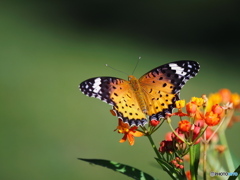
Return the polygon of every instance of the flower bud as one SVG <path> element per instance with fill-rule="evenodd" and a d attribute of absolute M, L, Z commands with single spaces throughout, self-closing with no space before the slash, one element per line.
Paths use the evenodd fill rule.
<path fill-rule="evenodd" d="M 157 126 L 160 122 L 160 121 L 154 119 L 150 121 L 150 125 L 153 126 Z"/>

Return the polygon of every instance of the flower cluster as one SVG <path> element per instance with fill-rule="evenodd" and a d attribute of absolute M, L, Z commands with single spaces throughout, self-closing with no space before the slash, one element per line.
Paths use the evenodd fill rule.
<path fill-rule="evenodd" d="M 210 179 L 206 176 L 211 172 L 218 172 L 219 168 L 223 172 L 233 172 L 240 173 L 240 169 L 234 166 L 225 134 L 226 129 L 235 123 L 240 121 L 240 117 L 235 115 L 235 111 L 240 110 L 240 95 L 227 89 L 222 89 L 215 93 L 208 95 L 210 96 L 203 95 L 200 97 L 192 97 L 190 101 L 181 100 L 177 100 L 173 106 L 177 109 L 172 113 L 166 114 L 166 116 L 160 119 L 155 119 L 151 118 L 147 124 L 140 126 L 130 125 L 118 117 L 118 125 L 114 131 L 124 135 L 119 142 L 122 143 L 128 141 L 132 147 L 135 143 L 135 137 L 147 137 L 155 154 L 155 159 L 164 171 L 173 179 L 180 179 L 195 180 L 202 175 L 203 180 Z M 96 162 L 96 163 L 127 175 L 131 177 L 144 177 L 150 176 L 143 172 L 132 167 L 122 164 L 124 168 L 124 171 L 120 168 L 121 164 L 115 162 L 103 160 L 99 161 L 95 159 L 88 162 Z M 156 146 L 152 136 L 162 125 L 165 122 L 167 122 L 171 131 L 167 133 L 164 139 Z M 177 126 L 173 128 L 172 122 L 175 117 L 179 118 Z M 117 112 L 114 110 L 110 110 L 113 116 L 117 116 Z M 153 113 L 164 111 L 164 109 L 161 109 Z M 225 162 L 220 158 L 225 156 Z M 171 102 L 168 103 L 172 106 Z M 129 115 L 131 112 L 129 109 Z"/>
<path fill-rule="evenodd" d="M 226 105 L 230 105 L 230 108 L 232 105 L 234 109 L 240 109 L 240 95 L 237 93 L 232 93 L 230 90 L 226 89 L 222 89 L 217 92 L 218 93 L 213 93 L 209 95 L 208 102 L 209 106 L 211 106 L 213 104 L 219 104 Z"/>
<path fill-rule="evenodd" d="M 240 109 L 240 95 L 237 93 L 232 93 L 230 90 L 226 89 L 222 89 L 218 91 L 218 92 L 210 94 L 208 100 L 208 104 L 207 109 L 208 109 L 214 104 L 218 104 L 222 105 L 224 109 L 232 109 L 235 111 L 239 111 Z M 228 122 L 227 121 L 227 126 L 230 127 L 236 122 L 240 122 L 240 117 L 238 116 L 234 116 L 234 114 Z"/>
<path fill-rule="evenodd" d="M 190 159 L 195 157 L 195 155 L 191 154 L 191 148 L 196 145 L 203 144 L 205 155 L 206 156 L 207 149 L 217 152 L 218 154 L 222 154 L 227 151 L 227 146 L 223 144 L 219 144 L 219 140 L 220 138 L 218 133 L 224 134 L 224 130 L 235 122 L 240 121 L 240 117 L 233 116 L 233 112 L 240 109 L 240 95 L 236 93 L 231 93 L 228 89 L 223 89 L 218 92 L 213 94 L 208 97 L 205 95 L 199 98 L 197 97 L 192 97 L 190 101 L 186 103 L 185 100 L 181 100 L 177 101 L 175 105 L 178 111 L 167 115 L 167 121 L 172 131 L 166 134 L 165 140 L 160 143 L 159 151 L 163 156 L 165 153 L 165 160 L 171 164 L 173 168 L 176 168 L 175 163 L 174 164 L 176 158 L 182 158 L 191 162 Z M 181 119 L 178 123 L 178 127 L 174 129 L 171 123 L 171 116 L 177 116 Z M 192 176 L 197 174 L 192 171 L 186 171 L 186 177 L 190 180 Z M 212 158 L 219 158 L 216 153 L 212 153 Z M 207 162 L 210 164 L 212 162 Z"/>
<path fill-rule="evenodd" d="M 171 152 L 171 150 L 174 146 L 170 148 L 170 144 L 172 141 L 180 143 L 196 144 L 200 142 L 202 138 L 204 131 L 206 135 L 205 140 L 209 140 L 209 137 L 213 138 L 217 138 L 214 131 L 212 127 L 219 125 L 221 121 L 224 117 L 229 109 L 233 108 L 240 109 L 240 95 L 236 93 L 232 93 L 227 89 L 222 89 L 218 92 L 210 95 L 208 98 L 204 95 L 200 98 L 196 97 L 192 97 L 190 101 L 187 103 L 183 100 L 178 100 L 175 105 L 177 112 L 171 114 L 167 114 L 168 121 L 172 116 L 179 116 L 181 120 L 179 121 L 178 126 L 175 130 L 172 130 L 169 140 L 164 140 L 159 149 L 160 152 Z M 123 138 L 118 142 L 125 142 L 127 139 L 130 145 L 134 145 L 134 137 L 140 137 L 146 135 L 144 130 L 146 130 L 145 127 L 139 127 L 143 129 L 141 130 L 135 126 L 131 127 L 126 123 L 119 119 L 117 128 L 117 132 L 124 134 Z M 161 125 L 159 120 L 151 120 L 149 123 L 150 129 L 151 130 L 147 132 L 150 134 L 156 131 Z M 240 121 L 240 118 L 234 117 L 229 122 L 229 126 L 234 122 Z M 111 112 L 115 117 L 117 115 L 112 109 Z"/>
<path fill-rule="evenodd" d="M 174 150 L 180 151 L 182 155 L 185 155 L 189 146 L 189 145 L 201 143 L 200 142 L 205 131 L 205 140 L 208 140 L 210 137 L 213 138 L 215 133 L 210 127 L 213 126 L 219 125 L 220 121 L 222 120 L 226 113 L 223 107 L 217 104 L 212 105 L 210 109 L 206 112 L 207 101 L 204 96 L 200 98 L 194 97 L 186 105 L 185 100 L 180 100 L 176 102 L 176 107 L 178 110 L 177 112 L 172 114 L 168 114 L 168 122 L 171 126 L 170 116 L 179 116 L 181 120 L 179 121 L 178 126 L 174 131 L 172 127 L 172 132 L 170 132 L 170 138 L 168 138 L 168 142 L 174 144 L 173 147 L 178 147 Z M 165 140 L 160 143 L 159 152 L 164 153 L 165 151 L 162 142 L 167 141 Z M 186 112 L 183 111 L 184 106 L 186 108 Z M 183 119 L 183 117 L 187 117 Z"/>

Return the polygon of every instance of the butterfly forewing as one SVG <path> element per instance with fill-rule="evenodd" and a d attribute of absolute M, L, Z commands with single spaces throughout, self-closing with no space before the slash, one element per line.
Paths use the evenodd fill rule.
<path fill-rule="evenodd" d="M 125 80 L 117 78 L 111 77 L 99 77 L 97 78 L 92 78 L 85 81 L 80 84 L 80 89 L 84 94 L 88 96 L 97 98 L 113 106 L 113 108 L 115 111 L 118 117 L 122 119 L 124 122 L 128 123 L 132 126 L 137 125 L 142 125 L 146 124 L 147 120 L 146 121 L 146 116 L 141 110 L 138 103 L 134 92 L 129 82 Z"/>
<path fill-rule="evenodd" d="M 111 92 L 114 87 L 110 85 L 114 82 L 122 81 L 126 81 L 124 80 L 112 77 L 96 77 L 98 78 L 93 78 L 86 80 L 85 81 L 81 83 L 79 87 L 83 94 L 84 94 L 90 97 L 94 97 L 99 99 L 111 105 L 115 105 L 115 103 L 110 97 Z"/>
<path fill-rule="evenodd" d="M 178 61 L 174 62 L 160 66 L 150 71 L 141 77 L 139 80 L 143 90 L 148 108 L 148 115 L 150 116 L 150 120 L 153 119 L 157 119 L 165 117 L 166 113 L 172 113 L 172 110 L 175 106 L 175 101 L 179 99 L 179 93 L 181 89 L 188 80 L 196 75 L 199 70 L 199 64 L 194 61 Z"/>

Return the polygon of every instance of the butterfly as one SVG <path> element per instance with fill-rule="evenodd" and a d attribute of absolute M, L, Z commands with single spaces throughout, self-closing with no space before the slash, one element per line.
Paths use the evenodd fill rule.
<path fill-rule="evenodd" d="M 80 91 L 87 96 L 97 98 L 111 105 L 115 113 L 123 122 L 127 123 L 131 126 L 143 126 L 149 121 L 146 119 L 153 120 L 158 120 L 165 117 L 167 113 L 172 113 L 173 108 L 175 107 L 175 103 L 179 98 L 180 91 L 187 81 L 198 73 L 200 66 L 197 61 L 182 60 L 162 65 L 146 73 L 138 79 L 132 75 L 128 76 L 128 80 L 114 77 L 101 77 L 91 78 L 84 81 L 79 85 Z"/>

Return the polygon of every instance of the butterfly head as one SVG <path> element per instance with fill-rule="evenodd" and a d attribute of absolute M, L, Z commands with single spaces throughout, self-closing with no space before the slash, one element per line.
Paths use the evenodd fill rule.
<path fill-rule="evenodd" d="M 128 78 L 129 82 L 130 81 L 138 80 L 135 76 L 131 75 L 129 75 Z"/>
<path fill-rule="evenodd" d="M 138 80 L 135 76 L 131 75 L 128 76 L 129 83 L 130 83 L 132 88 L 134 89 L 132 90 L 138 91 L 140 89 L 140 85 Z"/>

